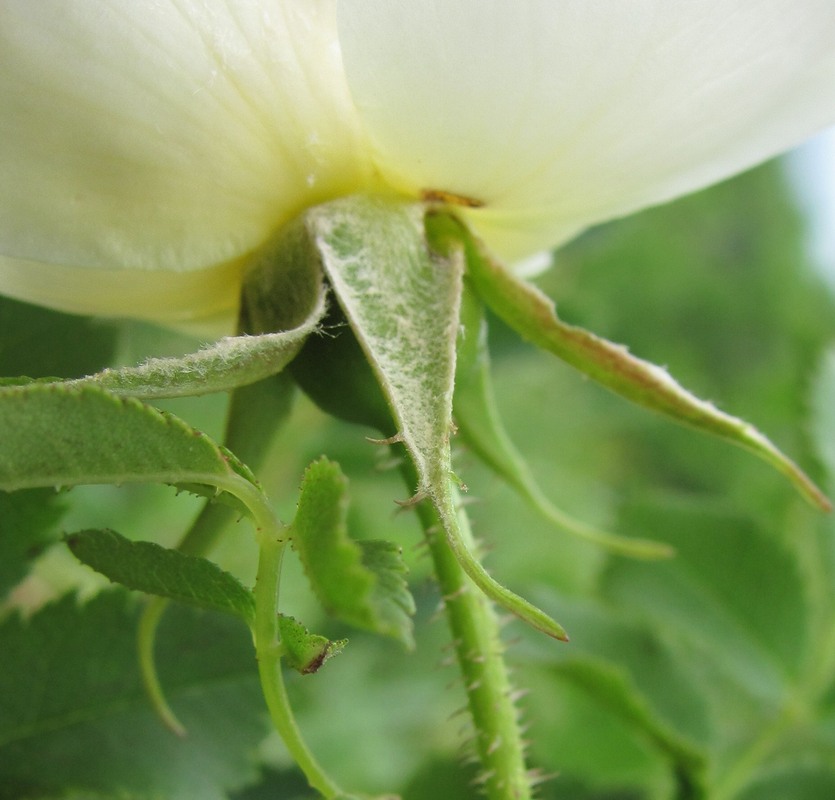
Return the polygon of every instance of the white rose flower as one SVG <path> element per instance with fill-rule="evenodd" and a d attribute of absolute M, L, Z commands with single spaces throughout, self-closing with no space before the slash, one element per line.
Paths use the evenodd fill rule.
<path fill-rule="evenodd" d="M 240 276 L 249 256 L 282 225 L 306 207 L 350 193 L 389 191 L 412 197 L 448 198 L 500 255 L 516 261 L 557 245 L 588 226 L 694 190 L 765 160 L 835 122 L 835 12 L 828 0 L 408 0 L 4 0 L 0 13 L 0 293 L 71 311 L 157 318 L 187 318 L 235 308 Z"/>

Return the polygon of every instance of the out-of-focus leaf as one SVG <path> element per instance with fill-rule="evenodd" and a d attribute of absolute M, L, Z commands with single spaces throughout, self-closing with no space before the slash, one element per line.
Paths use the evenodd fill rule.
<path fill-rule="evenodd" d="M 770 774 L 764 775 L 739 796 L 739 800 L 823 800 L 827 798 L 835 797 L 835 765 L 826 766 L 812 764 L 804 765 L 800 764 L 792 768 L 775 770 Z"/>
<path fill-rule="evenodd" d="M 712 733 L 708 710 L 696 686 L 690 664 L 683 663 L 649 627 L 630 620 L 616 609 L 604 605 L 565 599 L 559 602 L 552 598 L 552 604 L 560 606 L 560 614 L 576 633 L 569 648 L 545 648 L 539 640 L 530 640 L 528 661 L 539 666 L 549 665 L 554 673 L 587 692 L 592 700 L 631 729 L 665 757 L 672 773 L 689 785 L 694 797 L 703 796 L 708 749 Z"/>
<path fill-rule="evenodd" d="M 178 607 L 172 610 L 161 631 L 157 651 L 162 675 L 175 711 L 188 727 L 189 735 L 181 740 L 163 729 L 150 708 L 141 685 L 135 655 L 136 605 L 121 591 L 102 593 L 83 607 L 71 596 L 43 609 L 28 622 L 11 616 L 0 627 L 0 799 L 15 800 L 22 797 L 60 795 L 67 786 L 78 792 L 148 800 L 163 797 L 167 800 L 226 800 L 227 791 L 255 781 L 254 754 L 267 728 L 248 632 L 239 623 L 224 616 L 191 611 Z"/>
<path fill-rule="evenodd" d="M 0 492 L 0 600 L 19 581 L 26 575 L 30 561 L 59 536 L 56 527 L 65 509 L 62 499 L 53 489 L 30 489 L 14 493 Z"/>
<path fill-rule="evenodd" d="M 26 376 L 37 378 L 59 376 L 63 378 L 77 378 L 97 371 L 110 362 L 115 352 L 118 327 L 106 321 L 61 313 L 0 297 L 0 376 Z"/>
<path fill-rule="evenodd" d="M 785 681 L 798 676 L 808 643 L 807 606 L 800 571 L 791 552 L 776 540 L 764 534 L 750 519 L 684 501 L 664 504 L 643 503 L 625 509 L 625 517 L 631 525 L 650 525 L 675 547 L 678 555 L 672 561 L 651 566 L 624 562 L 612 563 L 605 577 L 604 591 L 617 605 L 638 611 L 670 634 L 673 638 L 688 642 L 744 690 L 767 702 L 778 702 Z"/>

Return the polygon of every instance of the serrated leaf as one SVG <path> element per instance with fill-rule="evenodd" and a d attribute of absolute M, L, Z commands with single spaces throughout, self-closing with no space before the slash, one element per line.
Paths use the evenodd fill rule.
<path fill-rule="evenodd" d="M 317 634 L 311 634 L 300 622 L 289 616 L 279 615 L 279 628 L 281 637 L 282 657 L 286 664 L 293 669 L 304 675 L 316 673 L 332 657 L 339 654 L 347 643 L 347 640 L 331 640 Z"/>
<path fill-rule="evenodd" d="M 624 346 L 614 344 L 579 327 L 566 324 L 558 318 L 554 303 L 535 287 L 517 278 L 488 254 L 482 244 L 459 224 L 458 234 L 466 249 L 468 274 L 472 279 L 481 298 L 501 319 L 525 339 L 556 356 L 607 388 L 632 402 L 702 431 L 718 436 L 755 454 L 785 476 L 810 503 L 822 510 L 831 510 L 831 502 L 802 470 L 751 424 L 723 412 L 710 403 L 695 397 L 674 380 L 666 370 L 630 354 Z M 441 236 L 456 235 L 449 222 L 435 218 Z"/>
<path fill-rule="evenodd" d="M 80 561 L 106 576 L 112 581 L 128 588 L 240 617 L 250 626 L 254 620 L 255 608 L 253 594 L 234 577 L 207 559 L 189 555 L 150 542 L 132 541 L 111 530 L 86 530 L 65 537 L 69 548 Z"/>
<path fill-rule="evenodd" d="M 411 615 L 414 611 L 414 604 L 403 577 L 406 571 L 399 556 L 399 549 L 385 542 L 356 542 L 349 537 L 347 526 L 348 482 L 338 465 L 323 458 L 309 466 L 305 473 L 297 512 L 291 527 L 292 545 L 298 554 L 315 593 L 329 612 L 353 625 L 397 638 L 408 647 L 413 647 Z"/>
<path fill-rule="evenodd" d="M 398 429 L 390 441 L 401 441 L 408 450 L 418 476 L 414 502 L 428 496 L 438 511 L 448 542 L 460 566 L 486 595 L 536 628 L 556 638 L 566 639 L 565 631 L 546 614 L 492 578 L 472 553 L 472 546 L 459 521 L 451 464 L 449 437 L 452 432 L 452 402 L 455 371 L 455 349 L 458 327 L 464 263 L 462 248 L 434 249 L 427 243 L 423 206 L 378 198 L 349 197 L 310 210 L 306 219 L 316 238 L 325 271 L 357 339 L 363 349 L 388 402 Z"/>
<path fill-rule="evenodd" d="M 62 789 L 147 800 L 163 797 L 167 800 L 225 800 L 228 791 L 255 780 L 255 754 L 267 727 L 248 631 L 230 618 L 175 606 L 161 630 L 156 652 L 172 704 L 188 727 L 189 736 L 181 740 L 163 729 L 149 706 L 142 688 L 135 657 L 136 604 L 121 591 L 106 592 L 81 607 L 72 596 L 45 608 L 27 622 L 11 616 L 0 627 L 0 799 L 11 800 L 27 796 L 60 794 Z"/>
<path fill-rule="evenodd" d="M 264 510 L 266 503 L 251 474 L 236 458 L 203 435 L 172 415 L 161 412 L 134 399 L 117 397 L 98 388 L 72 388 L 61 385 L 35 385 L 0 389 L 0 489 L 11 491 L 23 488 L 101 483 L 152 482 L 209 486 L 230 493 L 254 514 Z"/>
<path fill-rule="evenodd" d="M 60 497 L 52 489 L 31 489 L 26 491 L 13 493 L 0 492 L 0 600 L 19 581 L 26 575 L 29 562 L 49 544 L 58 538 L 57 525 L 65 510 Z"/>
<path fill-rule="evenodd" d="M 409 589 L 406 577 L 408 570 L 403 560 L 401 547 L 387 540 L 362 540 L 357 542 L 361 550 L 362 565 L 376 576 L 376 585 L 373 593 L 377 610 L 382 627 L 389 630 L 397 630 L 403 628 L 403 620 L 412 617 L 416 611 L 414 599 Z M 411 647 L 411 639 L 404 635 L 403 642 Z M 409 631 L 411 631 L 411 620 L 409 620 Z"/>

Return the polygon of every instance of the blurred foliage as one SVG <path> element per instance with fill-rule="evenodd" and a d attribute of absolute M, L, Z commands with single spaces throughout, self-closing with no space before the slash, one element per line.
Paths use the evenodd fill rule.
<path fill-rule="evenodd" d="M 762 463 L 742 452 L 625 404 L 552 358 L 525 345 L 494 320 L 491 332 L 496 392 L 508 429 L 550 497 L 574 515 L 617 532 L 671 542 L 679 555 L 666 563 L 639 563 L 614 557 L 550 528 L 466 451 L 456 452 L 456 470 L 469 486 L 475 530 L 491 550 L 487 563 L 498 579 L 539 603 L 568 627 L 572 643 L 555 643 L 512 624 L 506 634 L 516 683 L 532 692 L 523 702 L 532 766 L 560 776 L 541 785 L 542 800 L 808 800 L 835 792 L 835 530 Z M 835 304 L 804 256 L 803 227 L 778 164 L 772 163 L 708 191 L 589 232 L 562 250 L 538 283 L 557 303 L 562 318 L 626 345 L 641 357 L 667 366 L 685 387 L 755 424 L 831 490 L 835 487 L 832 442 L 817 448 L 815 434 L 835 435 L 835 370 L 819 374 L 825 351 L 835 338 Z M 466 800 L 477 797 L 466 760 L 466 717 L 454 713 L 463 700 L 451 668 L 440 668 L 446 636 L 442 621 L 432 623 L 438 603 L 415 519 L 392 503 L 407 496 L 385 449 L 368 445 L 365 429 L 333 421 L 301 399 L 259 477 L 285 519 L 291 519 L 303 469 L 323 453 L 340 464 L 352 482 L 351 531 L 363 538 L 392 538 L 403 545 L 418 606 L 415 653 L 325 617 L 305 587 L 301 567 L 291 558 L 283 588 L 285 610 L 332 638 L 351 638 L 344 656 L 319 675 L 288 680 L 302 728 L 319 758 L 346 784 L 402 793 L 404 800 Z M 138 326 L 115 329 L 2 301 L 0 308 L 0 363 L 7 374 L 72 374 L 92 371 L 109 359 L 163 354 L 170 343 Z M 172 542 L 195 508 L 169 490 L 83 489 L 62 497 L 66 527 L 107 525 L 133 537 Z M 250 742 L 227 742 L 261 764 L 261 778 L 229 795 L 237 800 L 311 798 L 273 735 L 253 753 Z M 18 602 L 30 608 L 84 574 L 59 556 L 60 544 L 38 558 L 42 545 L 31 549 L 35 570 L 14 592 Z M 214 555 L 222 566 L 250 583 L 254 573 L 251 531 L 234 523 Z M 219 431 L 224 402 L 216 399 L 170 401 L 166 406 L 197 426 Z M 48 510 L 36 527 L 53 532 L 58 511 Z M 33 506 L 21 506 L 20 519 L 35 515 Z"/>

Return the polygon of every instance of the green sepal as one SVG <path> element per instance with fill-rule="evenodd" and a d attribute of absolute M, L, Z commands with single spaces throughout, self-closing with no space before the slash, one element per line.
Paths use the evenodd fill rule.
<path fill-rule="evenodd" d="M 749 423 L 720 411 L 711 403 L 701 400 L 685 390 L 662 368 L 631 355 L 624 346 L 612 343 L 579 327 L 566 324 L 558 318 L 553 302 L 532 285 L 520 280 L 489 254 L 481 243 L 461 224 L 446 214 L 434 214 L 429 217 L 429 225 L 436 240 L 459 241 L 466 252 L 467 271 L 483 301 L 507 324 L 524 338 L 542 349 L 552 353 L 610 390 L 639 405 L 743 447 L 761 458 L 785 476 L 810 503 L 822 510 L 832 510 L 830 501 L 802 470 L 761 433 Z"/>
<path fill-rule="evenodd" d="M 257 382 L 280 372 L 296 355 L 309 335 L 317 330 L 326 310 L 325 289 L 317 252 L 310 242 L 303 225 L 298 223 L 289 226 L 254 256 L 243 285 L 240 329 L 246 335 L 225 337 L 196 352 L 176 357 L 153 358 L 136 367 L 108 368 L 89 376 L 66 381 L 59 378 L 0 378 L 0 386 L 6 386 L 61 382 L 73 387 L 92 386 L 105 389 L 119 396 L 153 399 L 201 395 L 230 390 Z"/>
<path fill-rule="evenodd" d="M 600 530 L 573 518 L 555 506 L 542 491 L 524 459 L 510 439 L 502 423 L 496 403 L 491 380 L 486 323 L 483 305 L 472 289 L 469 280 L 465 279 L 462 305 L 454 399 L 454 410 L 457 428 L 461 437 L 483 462 L 502 478 L 545 519 L 560 529 L 603 547 L 613 553 L 636 558 L 655 559 L 671 557 L 675 552 L 666 544 L 643 539 L 620 536 Z"/>
<path fill-rule="evenodd" d="M 99 386 L 118 395 L 148 399 L 196 396 L 230 390 L 257 382 L 280 372 L 296 355 L 307 337 L 316 331 L 325 311 L 324 292 L 322 291 L 307 318 L 296 327 L 278 332 L 253 335 L 226 337 L 196 352 L 177 357 L 150 359 L 137 367 L 109 368 L 89 377 L 65 382 L 72 386 Z"/>
<path fill-rule="evenodd" d="M 449 545 L 466 574 L 489 597 L 536 628 L 556 638 L 565 638 L 564 630 L 545 613 L 494 580 L 475 557 L 460 525 L 450 454 L 455 357 L 464 264 L 462 247 L 436 248 L 430 245 L 424 225 L 425 209 L 421 204 L 396 202 L 391 199 L 356 196 L 332 202 L 308 211 L 307 223 L 315 234 L 325 273 L 389 405 L 397 429 L 387 442 L 402 442 L 414 463 L 418 481 L 411 503 L 429 499 L 437 509 Z"/>
<path fill-rule="evenodd" d="M 404 577 L 406 570 L 395 544 L 379 540 L 355 541 L 349 537 L 347 526 L 348 481 L 337 464 L 323 458 L 309 465 L 305 473 L 296 516 L 290 528 L 292 545 L 298 554 L 314 592 L 328 612 L 355 626 L 396 638 L 409 648 L 413 647 L 412 622 L 415 606 Z"/>

